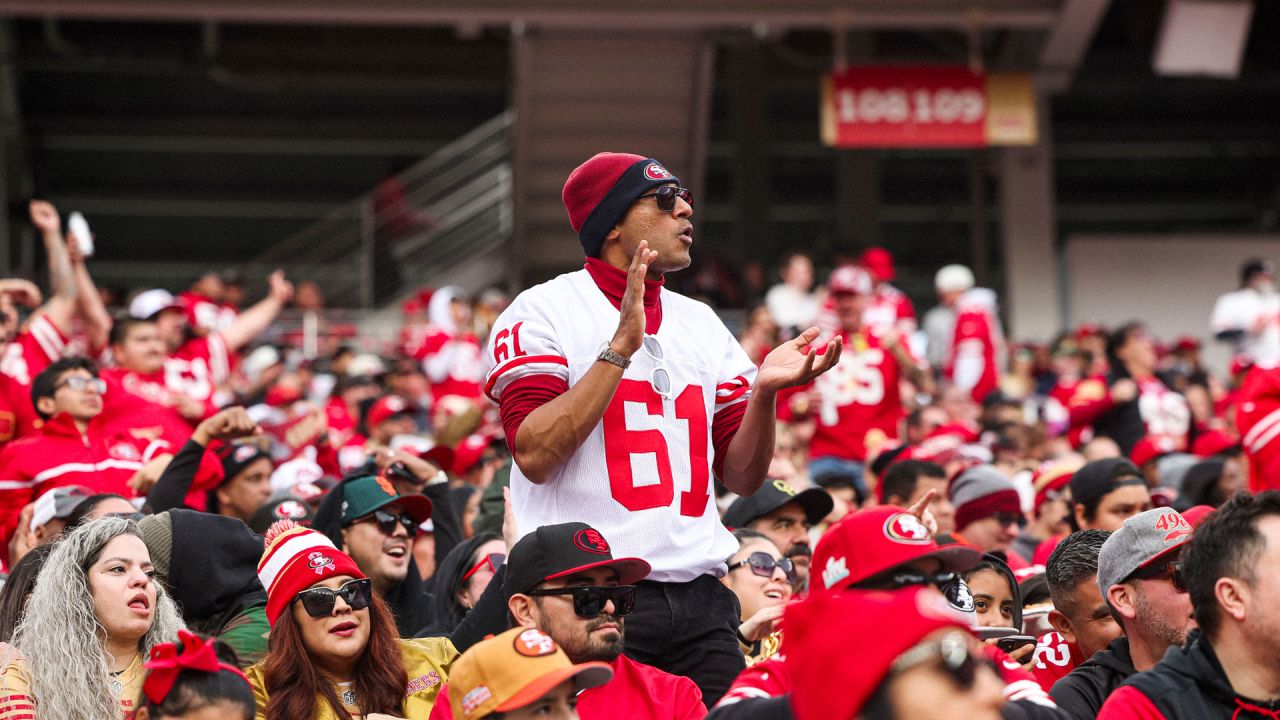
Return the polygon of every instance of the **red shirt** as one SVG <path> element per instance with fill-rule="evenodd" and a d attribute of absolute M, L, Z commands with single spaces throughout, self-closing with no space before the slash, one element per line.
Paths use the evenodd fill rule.
<path fill-rule="evenodd" d="M 1133 687 L 1119 687 L 1109 695 L 1099 712 L 1096 720 L 1164 720 L 1165 716 L 1156 707 L 1145 694 Z"/>
<path fill-rule="evenodd" d="M 1280 430 L 1280 369 L 1266 369 L 1254 368 L 1247 375 L 1242 385 L 1236 419 L 1246 457 L 1249 463 L 1249 480 L 1251 492 L 1280 488 Z"/>
<path fill-rule="evenodd" d="M 899 390 L 900 368 L 896 359 L 875 333 L 863 330 L 844 336 L 844 349 L 838 364 L 815 380 L 813 385 L 820 398 L 817 414 L 817 421 L 810 447 L 811 457 L 831 456 L 860 461 L 866 458 L 868 441 L 878 434 L 880 442 L 897 439 L 899 423 L 903 415 Z"/>
<path fill-rule="evenodd" d="M 116 493 L 130 498 L 135 494 L 126 484 L 144 464 L 142 444 L 130 437 L 107 434 L 101 422 L 92 422 L 83 436 L 71 416 L 63 413 L 47 421 L 37 433 L 12 442 L 0 450 L 0 524 L 6 540 L 12 535 L 23 507 L 51 489 L 68 485 L 81 485 L 97 493 Z"/>
<path fill-rule="evenodd" d="M 581 720 L 627 718 L 654 720 L 694 720 L 705 717 L 707 713 L 700 690 L 689 678 L 670 674 L 621 655 L 610 664 L 614 673 L 612 679 L 604 685 L 586 690 L 578 695 L 577 713 Z M 447 683 L 438 695 L 429 720 L 453 720 Z"/>
<path fill-rule="evenodd" d="M 16 437 L 32 434 L 39 426 L 40 420 L 31 401 L 31 386 L 35 377 L 53 362 L 65 354 L 67 339 L 46 315 L 41 314 L 32 319 L 28 326 L 0 351 L 0 444 Z"/>
<path fill-rule="evenodd" d="M 962 388 L 969 390 L 972 399 L 980 404 L 989 393 L 997 388 L 999 380 L 998 356 L 1002 353 L 1003 339 L 996 315 L 994 293 L 984 288 L 976 288 L 967 292 L 956 305 L 956 317 L 954 334 L 945 370 L 946 377 Z"/>
<path fill-rule="evenodd" d="M 482 345 L 473 333 L 451 334 L 433 326 L 418 347 L 414 357 L 421 362 L 432 391 L 433 398 L 438 399 L 448 395 L 456 395 L 477 400 L 482 397 L 487 366 Z"/>
<path fill-rule="evenodd" d="M 875 289 L 863 314 L 863 321 L 875 331 L 882 332 L 892 329 L 900 333 L 904 338 L 914 332 L 917 327 L 915 310 L 910 300 L 902 291 L 888 283 L 881 283 Z"/>

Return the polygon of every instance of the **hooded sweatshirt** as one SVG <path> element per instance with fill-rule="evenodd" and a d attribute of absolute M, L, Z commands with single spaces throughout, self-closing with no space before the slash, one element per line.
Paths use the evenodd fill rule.
<path fill-rule="evenodd" d="M 1196 629 L 1189 633 L 1187 646 L 1170 648 L 1160 662 L 1151 670 L 1133 675 L 1109 697 L 1098 715 L 1098 720 L 1255 720 L 1259 719 L 1274 720 L 1280 716 L 1280 701 L 1262 701 L 1239 696 L 1232 688 L 1208 640 Z"/>
<path fill-rule="evenodd" d="M 1112 641 L 1106 649 L 1098 652 L 1056 683 L 1050 691 L 1050 697 L 1074 720 L 1093 720 L 1109 696 L 1128 678 L 1135 673 L 1126 636 L 1122 636 Z"/>

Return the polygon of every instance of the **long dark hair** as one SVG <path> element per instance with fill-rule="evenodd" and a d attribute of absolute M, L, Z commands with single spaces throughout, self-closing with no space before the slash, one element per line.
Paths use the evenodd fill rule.
<path fill-rule="evenodd" d="M 455 546 L 445 557 L 428 583 L 428 589 L 432 596 L 432 622 L 428 627 L 415 633 L 416 637 L 448 636 L 455 630 L 468 611 L 459 601 L 458 596 L 464 585 L 463 577 L 480 559 L 475 554 L 486 543 L 501 538 L 493 532 L 481 532 Z"/>
<path fill-rule="evenodd" d="M 53 546 L 49 543 L 35 547 L 21 558 L 14 566 L 0 593 L 0 642 L 11 643 L 14 632 L 25 611 L 27 600 L 35 585 L 37 576 Z"/>
<path fill-rule="evenodd" d="M 316 717 L 318 712 L 317 702 L 327 702 L 340 720 L 352 720 L 335 692 L 332 685 L 309 659 L 309 653 L 304 644 L 292 612 L 287 610 L 278 619 L 270 634 L 268 654 L 264 662 L 265 685 L 269 696 L 266 712 L 268 720 L 293 720 Z M 369 607 L 370 629 L 369 641 L 354 670 L 354 687 L 362 715 L 378 712 L 395 715 L 402 715 L 407 676 L 399 645 L 395 622 L 386 604 L 375 594 Z"/>

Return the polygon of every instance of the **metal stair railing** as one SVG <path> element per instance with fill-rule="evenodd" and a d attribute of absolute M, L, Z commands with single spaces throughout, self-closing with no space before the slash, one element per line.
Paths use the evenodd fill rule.
<path fill-rule="evenodd" d="M 264 273 L 281 266 L 293 278 L 313 280 L 319 284 L 329 306 L 373 308 L 397 299 L 428 278 L 444 278 L 450 269 L 509 240 L 513 230 L 512 138 L 515 114 L 509 110 L 480 125 L 399 174 L 386 179 L 368 193 L 338 207 L 317 222 L 259 254 L 248 264 L 252 270 Z"/>

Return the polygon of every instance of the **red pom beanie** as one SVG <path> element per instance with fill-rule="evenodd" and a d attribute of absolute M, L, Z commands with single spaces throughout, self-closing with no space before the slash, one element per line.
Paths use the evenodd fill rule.
<path fill-rule="evenodd" d="M 679 180 L 656 160 L 633 154 L 604 152 L 595 155 L 571 172 L 562 190 L 562 200 L 568 212 L 571 225 L 578 235 L 587 257 L 597 257 L 609 231 L 623 218 L 634 199 L 655 187 L 671 183 L 680 184 Z"/>
<path fill-rule="evenodd" d="M 346 575 L 359 579 L 366 577 L 351 557 L 337 549 L 327 537 L 320 533 L 285 520 L 277 522 L 267 531 L 265 552 L 258 566 L 259 578 L 268 595 L 266 613 L 269 623 L 273 627 L 279 616 L 288 608 L 299 592 L 330 577 Z"/>

